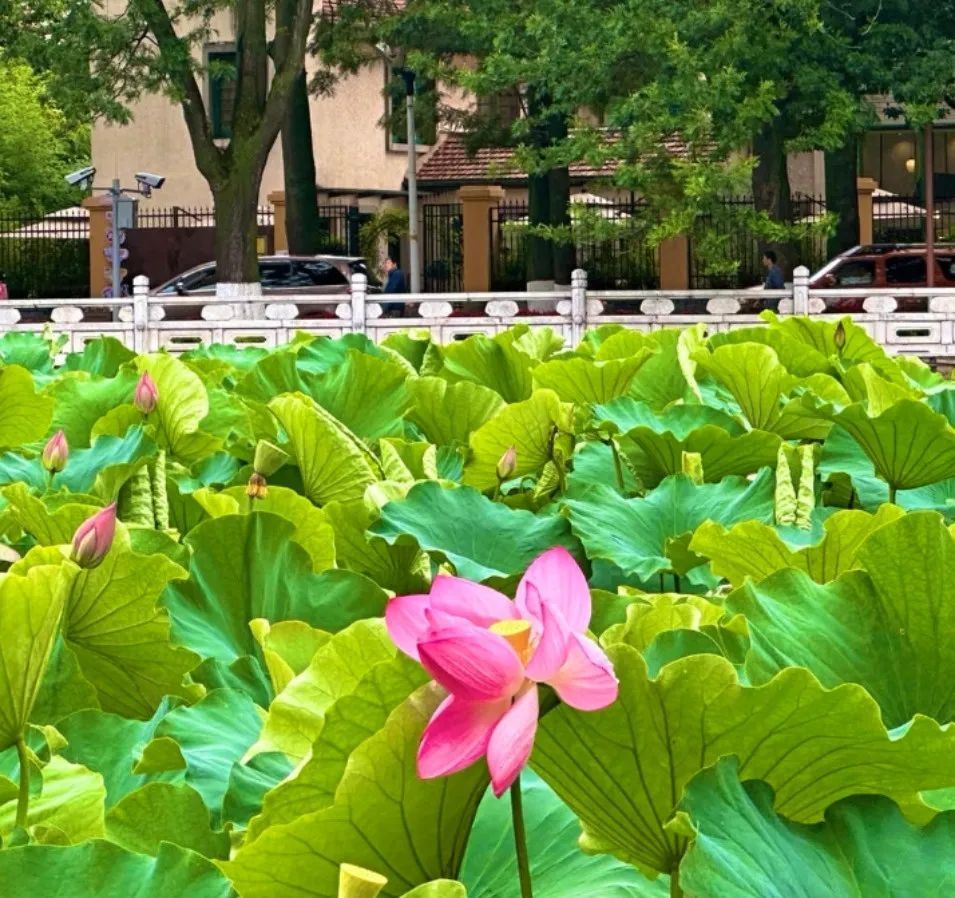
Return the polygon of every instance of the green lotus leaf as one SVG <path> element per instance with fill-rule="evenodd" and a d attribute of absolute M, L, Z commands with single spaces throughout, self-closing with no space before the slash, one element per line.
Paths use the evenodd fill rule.
<path fill-rule="evenodd" d="M 606 855 L 591 856 L 583 853 L 577 845 L 581 827 L 573 813 L 533 771 L 527 770 L 521 777 L 527 843 L 534 894 L 540 898 L 668 898 L 670 891 L 666 876 L 651 882 L 634 868 Z M 469 898 L 520 898 L 509 801 L 497 799 L 489 791 L 484 797 L 478 810 L 459 877 L 466 886 Z"/>
<path fill-rule="evenodd" d="M 248 513 L 253 510 L 275 514 L 294 524 L 293 540 L 309 553 L 315 573 L 327 570 L 335 566 L 335 548 L 333 528 L 327 522 L 327 515 L 304 497 L 285 487 L 270 486 L 266 498 L 254 501 L 251 510 L 245 487 L 235 487 L 216 493 L 206 488 L 201 488 L 193 493 L 195 499 L 211 518 Z"/>
<path fill-rule="evenodd" d="M 407 387 L 414 401 L 406 417 L 418 426 L 429 441 L 439 446 L 467 445 L 471 434 L 478 429 L 504 407 L 504 402 L 498 394 L 488 387 L 468 381 L 449 383 L 440 377 L 421 377 L 409 381 Z"/>
<path fill-rule="evenodd" d="M 188 580 L 170 584 L 163 600 L 171 612 L 174 638 L 206 658 L 228 665 L 247 655 L 265 660 L 248 624 L 261 617 L 271 622 L 298 620 L 330 632 L 342 629 L 356 619 L 381 615 L 387 599 L 386 593 L 368 579 L 351 571 L 333 570 L 315 575 L 307 552 L 292 541 L 294 525 L 267 511 L 250 515 L 230 515 L 206 521 L 191 532 L 186 540 L 192 553 Z"/>
<path fill-rule="evenodd" d="M 624 642 L 644 653 L 662 633 L 678 630 L 698 630 L 714 626 L 726 616 L 725 609 L 701 597 L 668 593 L 663 593 L 639 598 L 631 598 L 631 604 L 627 606 L 624 621 L 606 630 L 602 640 L 609 644 Z M 734 625 L 734 629 L 745 631 L 745 624 Z"/>
<path fill-rule="evenodd" d="M 880 344 L 873 340 L 864 327 L 857 324 L 849 317 L 843 317 L 837 321 L 805 316 L 780 316 L 764 312 L 762 317 L 769 321 L 769 329 L 779 332 L 816 351 L 826 358 L 839 357 L 844 361 L 868 362 L 881 367 L 893 364 Z M 841 326 L 844 343 L 841 348 L 837 342 L 836 335 Z"/>
<path fill-rule="evenodd" d="M 718 482 L 729 475 L 746 475 L 774 465 L 780 442 L 779 435 L 753 430 L 738 436 L 731 435 L 718 426 L 706 425 L 692 431 L 683 440 L 668 432 L 661 434 L 649 428 L 640 427 L 629 430 L 621 440 L 621 447 L 627 455 L 631 468 L 645 487 L 652 488 L 669 475 L 681 473 L 683 452 L 700 453 L 705 482 Z"/>
<path fill-rule="evenodd" d="M 715 484 L 695 485 L 686 475 L 674 475 L 667 478 L 644 498 L 626 499 L 608 487 L 596 486 L 581 499 L 566 499 L 565 505 L 573 531 L 583 544 L 589 558 L 606 560 L 617 566 L 627 576 L 633 576 L 646 583 L 655 575 L 677 571 L 668 552 L 668 543 L 693 532 L 708 519 L 730 524 L 743 520 L 771 521 L 773 510 L 772 471 L 763 471 L 754 481 L 732 477 Z M 696 566 L 681 572 L 689 575 L 690 583 L 708 583 L 712 576 L 701 566 L 705 559 L 698 558 Z"/>
<path fill-rule="evenodd" d="M 437 463 L 437 448 L 428 442 L 412 442 L 396 439 L 383 439 L 378 442 L 382 461 L 382 469 L 386 480 L 410 483 L 420 480 L 439 478 Z"/>
<path fill-rule="evenodd" d="M 122 367 L 135 358 L 135 353 L 114 337 L 101 337 L 86 341 L 81 352 L 75 352 L 67 355 L 63 366 L 66 371 L 84 371 L 94 376 L 108 378 L 116 377 Z"/>
<path fill-rule="evenodd" d="M 102 709 L 132 717 L 149 718 L 165 695 L 189 696 L 194 691 L 183 685 L 184 675 L 195 667 L 199 659 L 191 652 L 171 643 L 168 612 L 156 605 L 160 595 L 174 580 L 186 577 L 186 572 L 163 555 L 140 555 L 131 549 L 126 535 L 119 531 L 111 549 L 98 567 L 78 572 L 70 587 L 62 627 L 66 643 L 75 655 L 83 675 L 96 690 Z M 52 547 L 33 551 L 15 566 L 14 571 L 62 559 L 59 549 Z"/>
<path fill-rule="evenodd" d="M 269 408 L 277 418 L 288 437 L 287 449 L 301 472 L 306 495 L 314 504 L 322 505 L 330 501 L 360 498 L 367 486 L 378 479 L 373 460 L 358 439 L 312 400 L 300 394 L 277 397 L 269 403 Z"/>
<path fill-rule="evenodd" d="M 60 632 L 55 639 L 53 648 L 30 719 L 33 724 L 56 724 L 65 717 L 77 711 L 100 707 L 98 695 L 92 684 L 84 677 L 75 653 L 67 645 Z"/>
<path fill-rule="evenodd" d="M 44 335 L 37 333 L 13 330 L 7 330 L 0 339 L 0 360 L 6 365 L 18 365 L 32 372 L 35 376 L 40 375 L 45 376 L 53 374 L 53 365 L 56 352 L 53 341 L 46 339 Z"/>
<path fill-rule="evenodd" d="M 69 898 L 102 898 L 116 895 L 125 898 L 167 898 L 187 895 L 191 898 L 229 898 L 233 893 L 229 883 L 209 860 L 171 844 L 162 844 L 156 858 L 128 851 L 106 841 L 94 840 L 78 845 L 64 847 L 32 845 L 0 851 L 0 878 L 11 895 L 51 896 L 63 893 L 64 884 L 69 883 Z"/>
<path fill-rule="evenodd" d="M 858 570 L 848 571 L 824 586 L 815 583 L 799 571 L 783 570 L 758 584 L 749 583 L 726 598 L 727 609 L 744 615 L 749 623 L 752 645 L 745 667 L 753 682 L 763 683 L 785 666 L 808 667 L 826 687 L 848 682 L 862 684 L 881 707 L 887 727 L 899 726 L 919 713 L 946 724 L 955 718 L 955 701 L 949 687 L 955 675 L 955 653 L 948 650 L 948 640 L 939 637 L 955 624 L 955 589 L 946 573 L 955 563 L 955 538 L 936 513 L 916 511 L 874 530 L 856 551 Z"/>
<path fill-rule="evenodd" d="M 268 828 L 277 824 L 288 823 L 304 815 L 332 805 L 351 753 L 384 726 L 391 712 L 430 678 L 418 663 L 400 653 L 389 659 L 373 665 L 351 689 L 332 702 L 325 711 L 320 733 L 312 748 L 310 756 L 295 776 L 282 783 L 265 796 L 261 815 L 253 820 L 249 830 L 250 838 L 255 838 Z"/>
<path fill-rule="evenodd" d="M 923 829 L 908 823 L 891 800 L 875 796 L 848 797 L 828 809 L 825 822 L 812 826 L 790 822 L 774 809 L 772 790 L 761 782 L 740 783 L 737 759 L 727 758 L 698 776 L 689 784 L 681 805 L 695 839 L 680 868 L 680 884 L 686 894 L 706 898 L 855 898 L 861 896 L 888 898 L 946 894 L 955 875 L 955 813 L 943 814 Z"/>
<path fill-rule="evenodd" d="M 243 898 L 273 898 L 278 888 L 289 894 L 325 897 L 336 894 L 340 863 L 346 862 L 374 870 L 389 879 L 381 898 L 394 898 L 423 883 L 442 878 L 456 878 L 478 804 L 487 784 L 486 767 L 478 763 L 452 777 L 421 781 L 416 774 L 416 753 L 423 729 L 442 697 L 437 689 L 428 684 L 394 710 L 383 728 L 352 752 L 332 805 L 285 824 L 269 827 L 258 838 L 241 848 L 230 862 L 221 865 Z"/>
<path fill-rule="evenodd" d="M 73 450 L 89 446 L 97 423 L 116 408 L 123 408 L 131 400 L 137 379 L 132 372 L 124 370 L 114 377 L 102 378 L 80 371 L 63 374 L 48 386 L 45 393 L 53 398 L 55 404 L 51 430 L 63 430 Z M 122 428 L 113 428 L 107 433 L 118 436 L 125 432 L 131 424 L 142 424 L 142 414 L 137 412 L 133 419 L 126 419 Z"/>
<path fill-rule="evenodd" d="M 601 442 L 587 441 L 578 444 L 573 455 L 573 468 L 566 480 L 566 487 L 563 493 L 567 498 L 578 498 L 585 495 L 594 485 L 604 485 L 611 486 L 623 495 L 632 495 L 638 493 L 640 485 L 635 476 L 627 458 L 619 450 L 616 461 L 611 446 Z M 622 492 L 618 478 L 622 478 L 623 486 Z"/>
<path fill-rule="evenodd" d="M 405 893 L 401 898 L 467 898 L 467 891 L 462 883 L 451 880 L 436 880 L 416 887 Z"/>
<path fill-rule="evenodd" d="M 710 559 L 713 572 L 726 579 L 734 587 L 740 586 L 748 579 L 759 582 L 777 571 L 792 568 L 803 571 L 818 583 L 826 583 L 858 565 L 857 556 L 858 550 L 872 532 L 902 516 L 903 512 L 895 506 L 884 505 L 874 515 L 858 510 L 839 511 L 823 522 L 824 536 L 821 541 L 810 546 L 794 549 L 785 543 L 772 527 L 757 521 L 742 521 L 728 529 L 713 521 L 704 522 L 696 531 L 690 545 L 691 550 Z"/>
<path fill-rule="evenodd" d="M 0 448 L 13 448 L 39 440 L 48 432 L 53 416 L 54 400 L 44 393 L 37 394 L 32 375 L 23 367 L 8 364 L 0 368 Z"/>
<path fill-rule="evenodd" d="M 832 352 L 828 352 L 822 347 L 808 344 L 802 335 L 791 334 L 780 328 L 772 325 L 745 327 L 714 334 L 708 340 L 710 348 L 716 349 L 722 346 L 749 343 L 763 344 L 771 348 L 784 367 L 792 374 L 803 379 L 817 373 L 829 373 L 834 369 L 830 356 L 837 352 L 834 342 L 830 348 Z"/>
<path fill-rule="evenodd" d="M 369 534 L 369 529 L 378 518 L 378 512 L 361 500 L 329 503 L 323 510 L 334 531 L 337 566 L 362 574 L 399 595 L 427 591 L 431 573 L 428 558 L 414 543 L 390 545 L 385 539 Z"/>
<path fill-rule="evenodd" d="M 774 432 L 782 416 L 782 402 L 794 385 L 794 379 L 780 362 L 775 352 L 768 346 L 756 343 L 741 343 L 720 346 L 713 351 L 700 350 L 693 354 L 693 359 L 700 368 L 729 390 L 751 428 Z"/>
<path fill-rule="evenodd" d="M 282 691 L 295 676 L 307 668 L 316 651 L 330 639 L 332 635 L 325 631 L 314 628 L 301 621 L 283 621 L 272 624 L 264 619 L 257 619 L 250 622 L 250 630 L 261 648 L 276 695 Z"/>
<path fill-rule="evenodd" d="M 492 501 L 470 487 L 445 488 L 436 482 L 422 482 L 413 487 L 404 499 L 391 502 L 382 509 L 380 519 L 372 525 L 371 532 L 391 542 L 410 537 L 425 551 L 442 556 L 452 563 L 460 576 L 480 582 L 493 577 L 505 578 L 522 573 L 535 557 L 554 545 L 562 545 L 572 550 L 575 544 L 566 521 L 562 518 L 513 509 Z"/>
<path fill-rule="evenodd" d="M 469 381 L 492 389 L 508 403 L 518 402 L 530 397 L 532 390 L 532 369 L 534 362 L 530 357 L 500 338 L 490 338 L 483 334 L 475 334 L 464 340 L 442 347 L 443 361 L 441 376 L 451 382 Z"/>
<path fill-rule="evenodd" d="M 423 329 L 390 333 L 382 340 L 380 345 L 397 353 L 410 363 L 416 372 L 420 370 L 425 353 L 431 344 L 430 330 Z"/>
<path fill-rule="evenodd" d="M 903 385 L 891 381 L 882 376 L 869 363 L 861 363 L 850 368 L 843 374 L 843 381 L 852 401 L 866 402 L 869 415 L 876 417 L 897 402 L 907 399 L 918 401 L 922 396 L 922 391 L 907 384 Z"/>
<path fill-rule="evenodd" d="M 518 478 L 528 475 L 536 475 L 551 457 L 554 432 L 565 419 L 564 407 L 556 393 L 550 390 L 537 390 L 529 399 L 506 406 L 470 436 L 472 455 L 465 467 L 464 482 L 483 490 L 496 486 L 498 482 L 497 467 L 503 455 L 512 447 L 516 450 L 516 469 L 512 476 Z"/>
<path fill-rule="evenodd" d="M 130 851 L 157 856 L 163 843 L 171 843 L 209 858 L 228 858 L 230 842 L 228 833 L 215 831 L 211 828 L 209 813 L 199 793 L 185 784 L 149 783 L 125 797 L 106 814 L 106 834 L 109 840 Z"/>
<path fill-rule="evenodd" d="M 252 749 L 253 753 L 280 751 L 296 759 L 304 758 L 321 731 L 326 711 L 337 699 L 351 692 L 372 667 L 395 656 L 396 650 L 381 619 L 356 622 L 333 636 L 317 650 L 307 667 L 290 681 L 271 703 L 259 740 Z"/>
<path fill-rule="evenodd" d="M 60 756 L 54 755 L 42 769 L 40 791 L 30 797 L 27 819 L 27 829 L 31 831 L 41 828 L 56 829 L 72 843 L 103 836 L 104 831 L 104 807 L 105 791 L 102 776 L 82 766 L 70 763 Z M 0 836 L 6 842 L 15 826 L 16 800 L 0 805 Z"/>
<path fill-rule="evenodd" d="M 149 417 L 150 424 L 154 426 L 157 440 L 174 458 L 188 464 L 198 460 L 218 448 L 217 440 L 199 431 L 200 424 L 209 412 L 209 402 L 207 390 L 201 379 L 180 360 L 168 354 L 158 353 L 137 358 L 137 369 L 141 372 L 148 372 L 156 385 L 160 397 L 155 410 Z"/>
<path fill-rule="evenodd" d="M 181 360 L 193 363 L 197 361 L 207 360 L 221 362 L 237 372 L 243 372 L 250 369 L 270 354 L 266 349 L 254 346 L 239 346 L 232 344 L 204 343 L 181 356 Z"/>
<path fill-rule="evenodd" d="M 77 527 L 91 515 L 100 510 L 99 505 L 82 501 L 83 497 L 66 497 L 71 500 L 54 508 L 50 500 L 43 500 L 32 495 L 25 483 L 14 483 L 2 488 L 2 494 L 7 503 L 7 511 L 19 527 L 34 538 L 40 546 L 64 545 L 71 542 Z"/>
<path fill-rule="evenodd" d="M 642 366 L 630 384 L 629 395 L 635 399 L 647 402 L 653 408 L 661 410 L 671 403 L 695 394 L 696 381 L 687 381 L 687 371 L 691 369 L 692 359 L 686 359 L 681 348 L 681 332 L 675 329 L 663 329 L 647 336 L 647 346 L 658 351 Z M 598 359 L 603 359 L 616 345 L 618 338 L 610 338 L 598 354 Z"/>
<path fill-rule="evenodd" d="M 741 424 L 732 416 L 724 411 L 704 405 L 692 404 L 673 405 L 657 413 L 647 402 L 640 402 L 630 397 L 621 397 L 611 402 L 593 407 L 594 421 L 612 424 L 618 432 L 625 433 L 635 428 L 645 428 L 662 435 L 668 433 L 680 440 L 686 439 L 695 431 L 705 426 L 718 427 L 733 437 L 746 433 Z"/>
<path fill-rule="evenodd" d="M 873 464 L 877 474 L 889 487 L 890 492 L 912 489 L 955 477 L 955 431 L 944 417 L 921 402 L 907 399 L 897 402 L 875 417 L 869 415 L 863 404 L 854 404 L 831 417 L 850 434 Z"/>
<path fill-rule="evenodd" d="M 0 575 L 0 750 L 10 747 L 23 737 L 51 654 L 64 608 L 71 578 L 77 570 L 55 565 L 42 565 L 25 572 Z"/>
<path fill-rule="evenodd" d="M 537 366 L 533 371 L 535 387 L 553 390 L 562 401 L 582 404 L 589 403 L 604 403 L 626 394 L 639 369 L 654 355 L 655 349 L 646 347 L 625 358 L 596 361 L 580 357 L 551 360 Z"/>
<path fill-rule="evenodd" d="M 586 851 L 612 853 L 622 861 L 660 872 L 673 872 L 686 848 L 686 838 L 665 828 L 684 787 L 700 769 L 731 753 L 745 759 L 743 776 L 764 779 L 776 790 L 777 812 L 800 822 L 817 822 L 829 805 L 851 794 L 883 794 L 929 813 L 915 798 L 916 792 L 953 779 L 955 734 L 919 716 L 902 734 L 887 734 L 877 705 L 860 686 L 846 685 L 828 691 L 805 669 L 787 668 L 762 687 L 741 686 L 730 662 L 713 654 L 697 654 L 668 663 L 650 680 L 645 660 L 628 644 L 609 645 L 608 653 L 620 682 L 620 699 L 605 710 L 586 713 L 562 705 L 542 718 L 532 759 L 533 767 L 580 818 L 584 829 L 581 845 Z"/>
<path fill-rule="evenodd" d="M 495 338 L 500 343 L 514 347 L 535 361 L 544 361 L 565 349 L 565 341 L 563 336 L 551 327 L 531 327 L 526 324 L 519 324 L 511 327 L 506 331 Z"/>

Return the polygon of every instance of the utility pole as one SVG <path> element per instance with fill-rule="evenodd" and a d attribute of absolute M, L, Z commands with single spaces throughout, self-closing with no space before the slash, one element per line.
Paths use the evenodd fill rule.
<path fill-rule="evenodd" d="M 405 84 L 406 102 L 406 119 L 408 166 L 407 171 L 409 230 L 409 258 L 410 292 L 414 294 L 421 292 L 421 272 L 418 233 L 418 199 L 416 166 L 417 160 L 415 113 L 415 87 L 416 77 L 415 72 L 404 67 L 401 72 Z"/>
<path fill-rule="evenodd" d="M 934 130 L 931 122 L 925 126 L 924 134 L 923 167 L 923 177 L 925 212 L 925 235 L 926 249 L 927 287 L 935 287 L 935 224 L 934 220 L 935 212 L 934 179 Z"/>

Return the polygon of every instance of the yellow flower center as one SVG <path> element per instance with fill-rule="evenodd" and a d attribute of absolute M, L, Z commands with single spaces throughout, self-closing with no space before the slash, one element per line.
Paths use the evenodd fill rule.
<path fill-rule="evenodd" d="M 528 621 L 521 619 L 504 619 L 494 623 L 489 627 L 490 631 L 502 636 L 511 646 L 524 663 L 527 663 L 531 645 L 531 627 Z"/>

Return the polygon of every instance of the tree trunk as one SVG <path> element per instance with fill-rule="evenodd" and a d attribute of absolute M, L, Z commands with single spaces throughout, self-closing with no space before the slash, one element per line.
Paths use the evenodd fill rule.
<path fill-rule="evenodd" d="M 526 271 L 528 284 L 541 285 L 545 290 L 548 283 L 553 283 L 553 262 L 551 242 L 544 237 L 532 232 L 528 235 L 526 257 Z M 532 227 L 550 224 L 550 182 L 547 172 L 530 174 L 528 181 L 528 224 Z"/>
<path fill-rule="evenodd" d="M 261 166 L 251 165 L 246 173 L 234 165 L 227 178 L 212 185 L 215 209 L 217 281 L 217 295 L 240 299 L 260 295 L 257 240 L 258 236 L 258 196 L 262 173 Z"/>
<path fill-rule="evenodd" d="M 827 247 L 829 256 L 834 256 L 855 246 L 860 242 L 857 185 L 858 168 L 857 137 L 853 135 L 847 139 L 846 145 L 838 150 L 825 153 L 825 181 L 827 210 L 838 216 L 835 232 L 830 236 Z"/>
<path fill-rule="evenodd" d="M 549 192 L 549 210 L 550 222 L 553 226 L 566 227 L 571 226 L 570 203 L 570 187 L 569 170 L 566 166 L 550 170 L 548 174 Z M 576 256 L 574 243 L 570 241 L 554 241 L 552 245 L 552 254 L 553 278 L 556 285 L 563 287 L 569 287 Z"/>
<path fill-rule="evenodd" d="M 752 175 L 752 191 L 756 210 L 767 213 L 774 221 L 787 224 L 792 223 L 792 208 L 783 123 L 781 116 L 772 121 L 755 137 L 753 149 L 758 161 Z M 767 242 L 761 249 L 775 251 L 779 265 L 787 278 L 791 276 L 794 262 L 797 256 L 797 249 L 792 241 Z"/>
<path fill-rule="evenodd" d="M 321 248 L 321 231 L 318 210 L 315 163 L 306 76 L 304 70 L 293 85 L 289 111 L 283 126 L 281 135 L 283 155 L 287 239 L 289 252 L 296 255 L 310 255 L 318 253 Z"/>

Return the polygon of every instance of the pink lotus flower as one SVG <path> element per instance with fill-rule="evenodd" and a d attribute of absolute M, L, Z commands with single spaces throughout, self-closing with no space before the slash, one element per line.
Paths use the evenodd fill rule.
<path fill-rule="evenodd" d="M 155 383 L 147 372 L 143 372 L 136 386 L 133 400 L 136 407 L 146 416 L 155 408 L 159 398 L 158 389 Z"/>
<path fill-rule="evenodd" d="M 115 532 L 116 516 L 116 503 L 114 502 L 86 520 L 77 529 L 73 538 L 71 558 L 82 568 L 92 568 L 99 565 L 112 546 Z"/>
<path fill-rule="evenodd" d="M 44 468 L 51 474 L 59 472 L 65 468 L 69 455 L 69 444 L 62 428 L 47 442 L 41 455 L 41 462 Z"/>
<path fill-rule="evenodd" d="M 615 701 L 619 687 L 610 662 L 599 646 L 585 635 L 591 613 L 590 593 L 583 573 L 567 551 L 557 546 L 538 557 L 525 572 L 513 602 L 497 591 L 462 578 L 438 575 L 429 594 L 393 598 L 386 610 L 386 624 L 393 641 L 404 653 L 417 660 L 450 693 L 434 714 L 422 736 L 417 759 L 419 777 L 427 779 L 453 774 L 486 755 L 494 792 L 499 798 L 513 783 L 530 756 L 538 722 L 538 683 L 549 684 L 566 704 L 583 711 L 598 710 Z"/>

